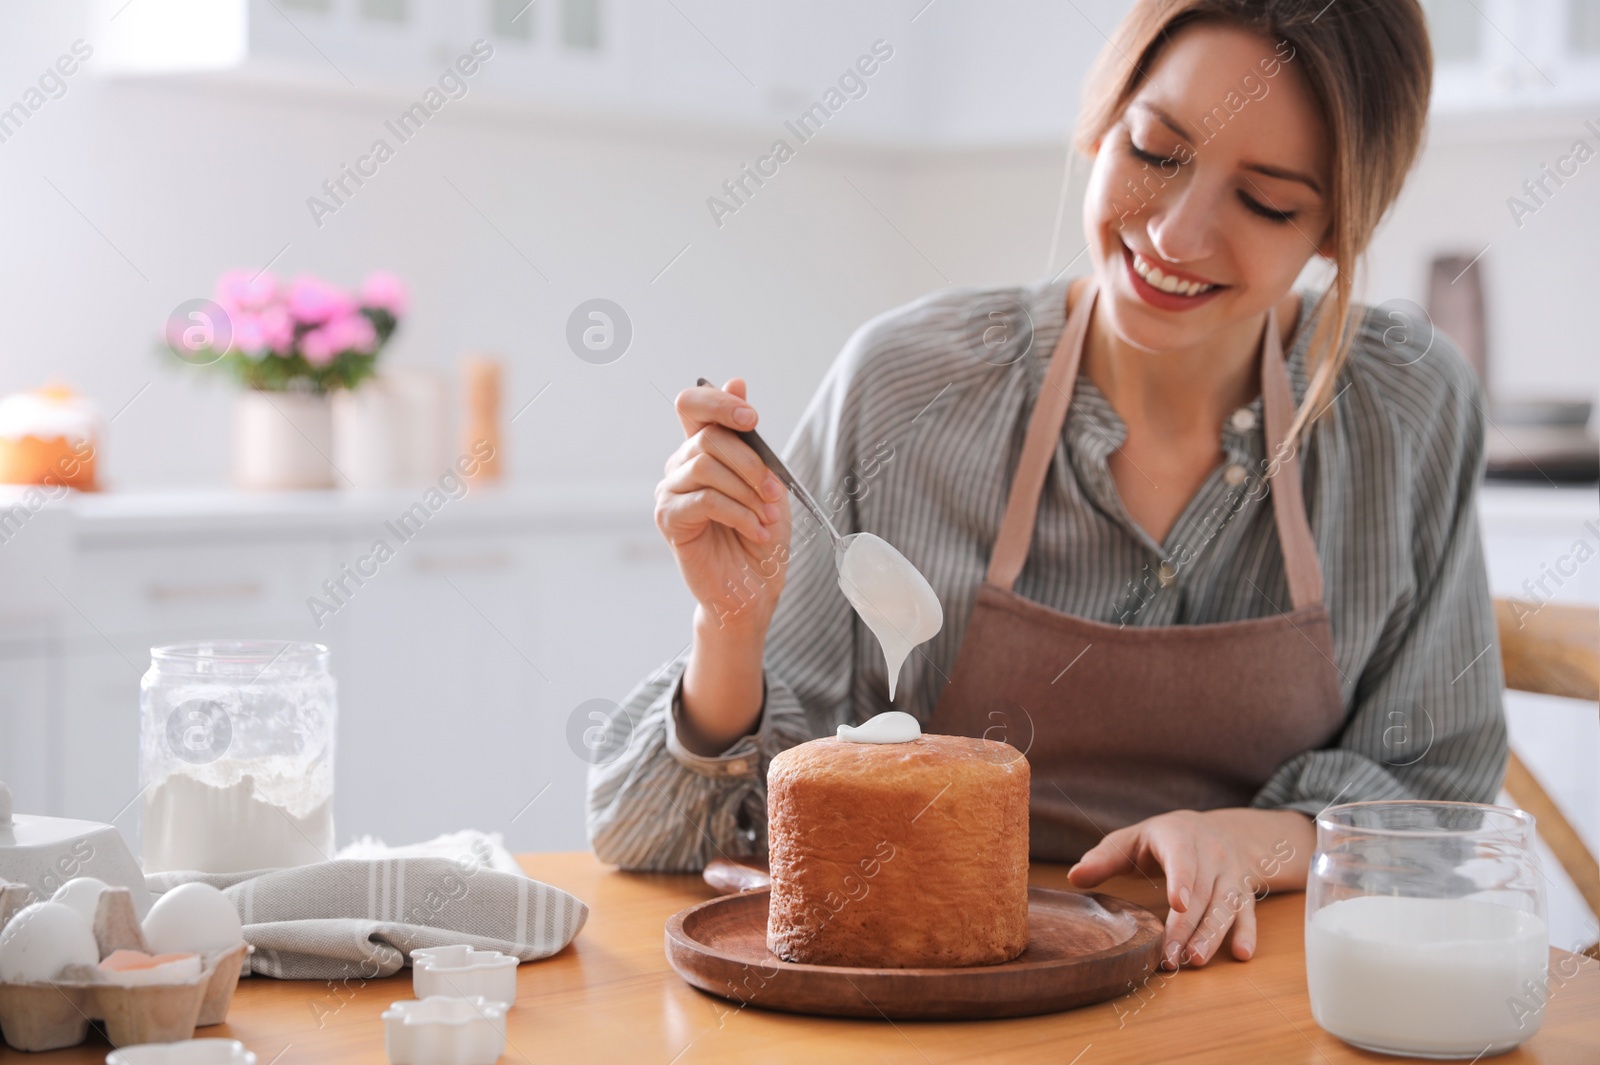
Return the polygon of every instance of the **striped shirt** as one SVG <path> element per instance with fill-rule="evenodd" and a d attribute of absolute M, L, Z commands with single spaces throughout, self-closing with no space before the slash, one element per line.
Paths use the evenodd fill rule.
<path fill-rule="evenodd" d="M 1323 571 L 1346 720 L 1327 748 L 1302 752 L 1278 767 L 1251 805 L 1316 813 L 1332 802 L 1401 798 L 1493 802 L 1507 761 L 1500 658 L 1474 499 L 1485 459 L 1481 388 L 1451 342 L 1420 324 L 1358 306 L 1359 331 L 1330 408 L 1314 425 L 1301 453 L 1304 496 Z M 949 678 L 998 529 L 1030 414 L 1064 318 L 1067 280 L 1029 285 L 944 290 L 872 320 L 856 331 L 826 376 L 785 451 L 785 460 L 843 531 L 873 531 L 900 549 L 929 580 L 944 606 L 944 629 L 909 657 L 893 707 L 927 721 Z M 712 757 L 686 750 L 676 730 L 683 654 L 630 692 L 618 720 L 629 742 L 589 770 L 587 829 L 599 858 L 631 869 L 696 870 L 712 857 L 766 854 L 765 776 L 779 751 L 891 708 L 882 649 L 840 593 L 828 539 L 796 503 L 789 571 L 765 646 L 765 703 L 754 732 Z M 1223 462 L 1208 477 L 1160 545 L 1127 515 L 1107 465 L 1127 430 L 1089 378 L 1080 377 L 1039 505 L 1035 537 L 1014 591 L 1058 611 L 1107 623 L 1146 626 L 1238 621 L 1286 612 L 1290 599 L 1272 509 L 1258 479 L 1268 460 L 1259 396 L 1219 427 Z M 1286 358 L 1297 403 L 1304 396 L 1314 294 L 1305 293 Z"/>

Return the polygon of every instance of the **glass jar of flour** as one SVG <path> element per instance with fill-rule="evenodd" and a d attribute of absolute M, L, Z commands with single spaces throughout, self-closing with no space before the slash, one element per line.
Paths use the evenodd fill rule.
<path fill-rule="evenodd" d="M 156 647 L 141 686 L 140 782 L 142 790 L 142 855 L 146 873 L 184 869 L 220 873 L 298 866 L 331 859 L 334 842 L 332 811 L 336 695 L 326 645 L 276 641 L 211 641 Z"/>
<path fill-rule="evenodd" d="M 1381 1053 L 1476 1060 L 1509 1050 L 1539 1031 L 1547 998 L 1548 939 L 1543 878 L 1535 848 L 1534 818 L 1521 810 L 1469 803 L 1398 800 L 1346 804 L 1329 808 L 1317 818 L 1318 841 L 1307 883 L 1305 940 L 1309 999 L 1315 1020 L 1324 1029 L 1357 1047 Z"/>

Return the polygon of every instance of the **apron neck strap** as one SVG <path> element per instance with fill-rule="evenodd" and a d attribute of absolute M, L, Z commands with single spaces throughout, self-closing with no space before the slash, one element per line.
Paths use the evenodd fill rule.
<path fill-rule="evenodd" d="M 1010 592 L 1028 554 L 1035 526 L 1039 498 L 1069 407 L 1092 308 L 1097 295 L 1096 278 L 1091 273 L 1076 304 L 1069 311 L 1062 332 L 1053 351 L 1030 418 L 1020 458 L 1014 472 L 1006 506 L 985 581 Z"/>
<path fill-rule="evenodd" d="M 1071 309 L 1052 354 L 1030 420 L 986 577 L 986 582 L 1011 591 L 1031 547 L 1040 495 L 1067 416 L 1098 289 L 1096 276 L 1090 274 L 1075 305 Z M 1296 448 L 1281 446 L 1295 413 L 1283 355 L 1275 308 L 1268 311 L 1262 346 L 1261 381 L 1274 514 L 1285 563 L 1293 606 L 1297 609 L 1322 602 L 1322 574 L 1303 501 Z"/>
<path fill-rule="evenodd" d="M 1293 608 L 1298 609 L 1322 604 L 1324 591 L 1323 576 L 1303 497 L 1297 443 L 1287 440 L 1296 411 L 1287 373 L 1275 308 L 1269 310 L 1260 372 L 1268 459 L 1266 472 Z"/>

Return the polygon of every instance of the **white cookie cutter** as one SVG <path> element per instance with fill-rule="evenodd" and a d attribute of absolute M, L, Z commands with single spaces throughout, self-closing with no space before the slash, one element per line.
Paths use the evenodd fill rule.
<path fill-rule="evenodd" d="M 396 1001 L 381 1015 L 385 1025 L 385 1050 L 391 1065 L 492 1065 L 504 1052 L 506 1004 L 477 996 L 469 998 L 434 996 L 425 999 Z"/>
<path fill-rule="evenodd" d="M 517 958 L 497 951 L 477 950 L 461 944 L 411 951 L 414 995 L 420 1000 L 433 996 L 462 997 L 480 996 L 488 1001 L 504 1003 L 507 1009 L 515 1005 Z"/>
<path fill-rule="evenodd" d="M 239 1041 L 227 1039 L 198 1039 L 172 1043 L 146 1044 L 124 1047 L 110 1053 L 106 1058 L 106 1065 L 256 1065 L 257 1057 Z"/>

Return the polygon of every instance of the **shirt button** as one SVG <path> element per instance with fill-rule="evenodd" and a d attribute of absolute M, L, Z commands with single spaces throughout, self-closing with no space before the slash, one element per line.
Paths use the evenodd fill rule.
<path fill-rule="evenodd" d="M 1176 569 L 1170 561 L 1163 561 L 1159 567 L 1157 573 L 1158 579 L 1163 587 L 1169 587 L 1174 583 L 1177 574 Z"/>
<path fill-rule="evenodd" d="M 1242 433 L 1249 432 L 1255 428 L 1257 423 L 1257 418 L 1254 412 L 1248 408 L 1240 408 L 1234 412 L 1231 418 L 1231 423 L 1234 429 Z"/>
<path fill-rule="evenodd" d="M 737 775 L 745 773 L 748 768 L 748 763 L 742 759 L 737 759 L 726 763 L 726 771 L 731 775 Z"/>
<path fill-rule="evenodd" d="M 1247 472 L 1244 466 L 1237 464 L 1232 464 L 1225 468 L 1223 476 L 1226 483 L 1231 486 L 1237 486 L 1244 482 L 1247 476 Z"/>

